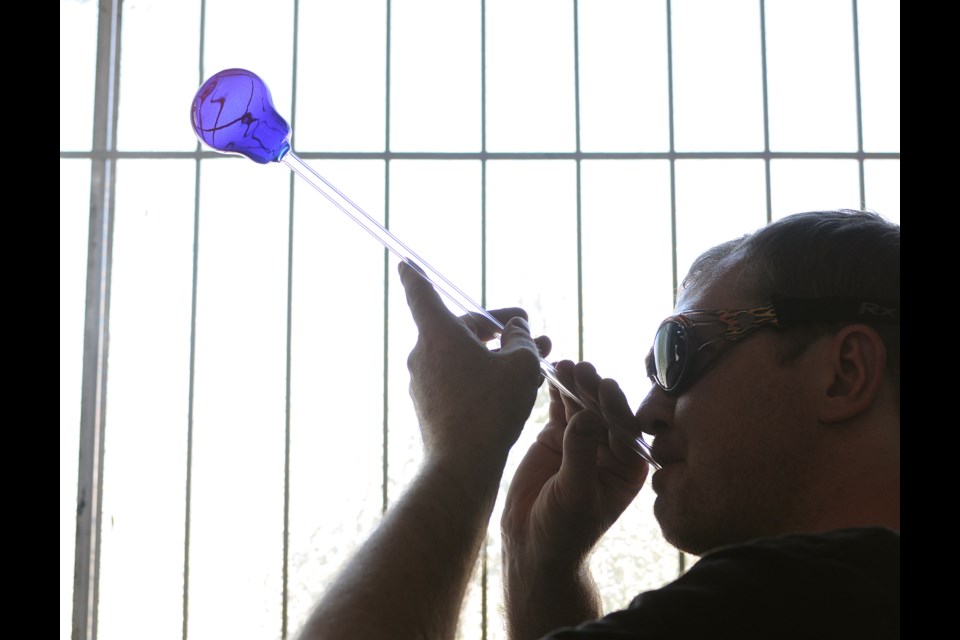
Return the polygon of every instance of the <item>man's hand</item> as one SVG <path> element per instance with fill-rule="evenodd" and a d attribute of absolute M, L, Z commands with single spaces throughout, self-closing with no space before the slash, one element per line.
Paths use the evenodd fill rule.
<path fill-rule="evenodd" d="M 409 359 L 411 389 L 426 447 L 424 462 L 409 488 L 386 514 L 382 523 L 349 561 L 312 612 L 301 633 L 300 640 L 335 638 L 453 638 L 464 594 L 479 553 L 498 492 L 507 454 L 531 411 L 541 379 L 539 372 L 538 343 L 530 337 L 522 309 L 507 309 L 491 314 L 504 323 L 500 351 L 490 351 L 483 343 L 494 337 L 488 320 L 476 316 L 456 317 L 446 308 L 433 286 L 412 268 L 401 263 L 400 274 L 419 333 L 418 342 Z M 549 341 L 542 339 L 538 342 L 544 353 L 549 352 Z"/>
<path fill-rule="evenodd" d="M 487 319 L 477 314 L 456 317 L 446 307 L 434 287 L 413 268 L 401 262 L 400 274 L 410 309 L 419 333 L 418 341 L 407 359 L 411 376 L 410 391 L 421 427 L 427 458 L 446 459 L 451 456 L 458 461 L 474 460 L 487 451 L 504 455 L 515 442 L 531 412 L 541 380 L 538 352 L 549 353 L 550 345 L 547 338 L 533 339 L 530 335 L 525 312 L 517 307 L 489 312 L 503 325 L 500 350 L 490 351 L 484 343 L 494 338 L 497 328 Z"/>
<path fill-rule="evenodd" d="M 557 627 L 574 624 L 601 616 L 598 596 L 586 563 L 593 546 L 637 495 L 648 473 L 647 463 L 606 428 L 606 421 L 615 421 L 630 430 L 639 432 L 636 420 L 619 386 L 613 379 L 601 379 L 591 364 L 562 361 L 556 365 L 560 380 L 590 408 L 584 410 L 552 387 L 549 420 L 519 465 L 508 492 L 501 523 L 504 540 L 504 562 L 508 623 L 513 637 L 536 637 Z"/>

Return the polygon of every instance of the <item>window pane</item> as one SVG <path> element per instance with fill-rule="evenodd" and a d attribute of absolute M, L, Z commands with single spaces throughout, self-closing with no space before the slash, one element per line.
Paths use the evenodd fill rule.
<path fill-rule="evenodd" d="M 90 162 L 85 160 L 60 160 L 60 575 L 60 639 L 69 638 L 71 633 L 77 503 L 77 488 L 84 332 L 88 237 L 90 206 Z"/>
<path fill-rule="evenodd" d="M 205 0 L 205 24 L 203 64 L 205 79 L 224 69 L 243 68 L 257 74 L 268 86 L 277 112 L 289 122 L 291 117 L 292 73 L 292 45 L 288 43 L 293 22 L 293 0 L 275 0 L 267 4 L 258 0 Z M 199 84 L 190 91 L 184 110 L 186 114 Z"/>
<path fill-rule="evenodd" d="M 123 4 L 119 119 L 118 126 L 118 148 L 125 150 L 193 150 L 197 144 L 187 116 L 193 96 L 199 87 L 197 60 L 199 52 L 199 28 L 200 4 L 198 0 L 140 0 Z"/>
<path fill-rule="evenodd" d="M 531 329 L 535 335 L 546 332 L 554 340 L 554 356 L 569 358 L 578 357 L 577 309 L 578 305 L 576 195 L 576 164 L 571 161 L 497 161 L 488 163 L 487 192 L 487 297 L 491 307 L 521 306 L 528 311 Z"/>
<path fill-rule="evenodd" d="M 60 0 L 60 150 L 90 150 L 92 145 L 98 15 L 98 3 L 81 0 Z"/>
<path fill-rule="evenodd" d="M 778 160 L 771 163 L 772 217 L 777 218 L 797 212 L 846 208 L 860 209 L 859 169 L 857 162 L 852 160 Z"/>
<path fill-rule="evenodd" d="M 669 148 L 666 26 L 665 3 L 638 3 L 625 0 L 596 3 L 579 2 L 579 60 L 581 127 L 581 148 L 586 151 L 661 151 Z"/>
<path fill-rule="evenodd" d="M 863 148 L 868 151 L 900 151 L 900 2 L 893 0 L 873 0 L 857 3 L 859 28 L 861 97 L 863 114 Z"/>
<path fill-rule="evenodd" d="M 299 14 L 297 112 L 296 121 L 292 122 L 294 147 L 299 151 L 316 150 L 343 151 L 383 151 L 385 147 L 385 67 L 386 3 L 381 0 L 356 0 L 349 2 L 299 2 Z"/>
<path fill-rule="evenodd" d="M 194 161 L 118 161 L 111 292 L 110 342 L 104 472 L 99 639 L 124 639 L 143 635 L 145 619 L 156 637 L 178 637 L 182 628 L 185 499 L 194 213 Z M 163 190 L 150 188 L 154 184 L 167 185 Z"/>
<path fill-rule="evenodd" d="M 801 3 L 771 2 L 765 3 L 769 109 L 770 117 L 770 146 L 772 150 L 809 151 L 855 151 L 857 147 L 856 118 L 856 100 L 853 52 L 853 32 L 850 4 L 831 0 L 812 0 Z"/>
<path fill-rule="evenodd" d="M 743 234 L 753 231 L 766 223 L 765 187 L 763 162 L 759 160 L 695 160 L 676 162 L 677 202 L 677 249 L 678 283 L 682 281 L 694 259 L 707 249 Z"/>
<path fill-rule="evenodd" d="M 714 2 L 710 0 L 673 0 L 672 8 L 675 129 L 675 146 L 679 151 L 728 151 L 761 150 L 763 146 L 763 121 L 759 22 L 759 6 L 756 0 L 730 0 L 726 2 Z"/>
<path fill-rule="evenodd" d="M 864 162 L 866 207 L 899 224 L 900 220 L 900 160 L 878 160 Z"/>
<path fill-rule="evenodd" d="M 659 322 L 671 312 L 673 305 L 669 163 L 658 161 L 599 161 L 582 163 L 583 292 L 584 357 L 595 364 L 601 376 L 616 378 L 634 410 L 650 389 L 643 362 Z M 677 550 L 665 542 L 652 513 L 654 494 L 647 483 L 635 501 L 603 537 L 590 563 L 601 590 L 605 612 L 623 608 L 641 591 L 656 588 L 677 577 L 679 570 Z"/>
<path fill-rule="evenodd" d="M 302 181 L 296 187 L 296 209 L 294 225 L 290 421 L 290 509 L 288 629 L 297 630 L 345 560 L 366 537 L 380 519 L 382 504 L 384 353 L 384 250 L 380 244 Z M 314 162 L 314 168 L 379 222 L 383 220 L 384 165 L 382 161 Z"/>
<path fill-rule="evenodd" d="M 503 0 L 487 0 L 486 7 L 487 148 L 492 151 L 572 151 L 575 147 L 575 132 L 572 7 L 569 3 L 535 0 L 520 3 Z"/>
<path fill-rule="evenodd" d="M 481 53 L 480 2 L 451 2 L 444 0 L 431 0 L 412 2 L 392 2 L 391 7 L 391 151 L 478 151 L 481 146 Z"/>
<path fill-rule="evenodd" d="M 279 166 L 264 167 L 242 158 L 220 158 L 202 163 L 197 304 L 191 512 L 189 637 L 238 637 L 279 638 L 281 626 L 285 412 L 285 393 L 288 208 L 290 172 Z"/>

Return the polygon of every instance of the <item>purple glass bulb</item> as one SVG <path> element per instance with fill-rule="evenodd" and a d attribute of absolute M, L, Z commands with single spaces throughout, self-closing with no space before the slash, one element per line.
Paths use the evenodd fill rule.
<path fill-rule="evenodd" d="M 269 89 L 259 77 L 250 71 L 235 68 L 221 71 L 208 79 L 196 93 L 191 109 L 191 119 L 194 130 L 202 142 L 218 151 L 243 155 L 261 164 L 278 161 L 290 150 L 290 139 L 291 130 L 287 122 L 275 110 Z"/>

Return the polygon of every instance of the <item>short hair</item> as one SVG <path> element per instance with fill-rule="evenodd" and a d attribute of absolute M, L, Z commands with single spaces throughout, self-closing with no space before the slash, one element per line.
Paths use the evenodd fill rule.
<path fill-rule="evenodd" d="M 738 284 L 738 291 L 761 304 L 769 303 L 773 296 L 812 298 L 836 297 L 865 299 L 895 304 L 899 318 L 900 292 L 900 226 L 874 212 L 844 209 L 797 213 L 777 220 L 748 235 L 720 244 L 701 255 L 694 263 L 681 288 L 705 284 L 717 276 L 724 266 L 734 262 L 743 267 Z M 894 326 L 874 325 L 887 347 L 887 365 L 899 388 L 900 333 L 898 324 Z M 821 334 L 830 326 L 821 326 L 817 333 Z"/>

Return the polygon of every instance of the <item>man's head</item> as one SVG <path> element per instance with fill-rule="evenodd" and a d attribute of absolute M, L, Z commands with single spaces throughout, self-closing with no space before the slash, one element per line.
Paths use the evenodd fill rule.
<path fill-rule="evenodd" d="M 735 263 L 743 268 L 734 291 L 764 303 L 771 302 L 775 296 L 817 300 L 850 299 L 872 304 L 883 302 L 895 307 L 898 321 L 900 300 L 900 227 L 871 212 L 848 210 L 797 213 L 772 223 L 751 234 L 721 244 L 705 252 L 694 262 L 680 288 L 681 295 L 686 289 L 704 287 Z M 899 391 L 900 345 L 899 323 L 887 323 L 882 309 L 877 309 L 875 322 L 866 314 L 844 320 L 859 320 L 873 325 L 883 338 L 887 349 L 887 365 Z M 827 331 L 843 321 L 798 327 L 808 338 Z"/>
<path fill-rule="evenodd" d="M 678 292 L 676 332 L 692 350 L 669 354 L 699 364 L 674 393 L 655 387 L 637 412 L 642 428 L 655 435 L 654 450 L 664 467 L 652 479 L 658 497 L 654 510 L 668 540 L 693 554 L 756 536 L 869 524 L 899 525 L 899 226 L 866 212 L 839 211 L 796 214 L 707 251 L 695 262 Z M 869 304 L 884 303 L 876 322 L 870 313 L 781 324 L 767 307 L 782 296 L 798 299 L 816 312 L 828 307 L 809 300 L 862 300 Z M 896 307 L 896 324 L 883 317 L 883 310 Z M 741 318 L 758 326 L 739 332 Z M 722 310 L 720 314 L 690 313 L 696 310 Z"/>

